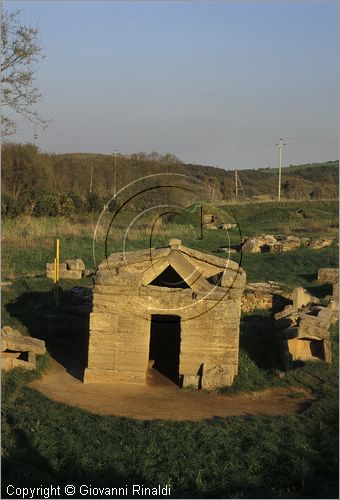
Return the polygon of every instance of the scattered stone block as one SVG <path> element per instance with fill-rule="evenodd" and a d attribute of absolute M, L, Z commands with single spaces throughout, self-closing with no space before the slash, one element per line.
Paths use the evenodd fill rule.
<path fill-rule="evenodd" d="M 275 320 L 278 320 L 284 318 L 293 314 L 297 314 L 298 311 L 297 308 L 290 304 L 288 306 L 287 304 L 283 310 L 276 313 L 274 315 Z"/>
<path fill-rule="evenodd" d="M 338 312 L 329 307 L 323 307 L 319 305 L 313 305 L 316 299 L 312 297 L 301 288 L 296 288 L 292 294 L 293 302 L 293 306 L 288 306 L 282 311 L 274 315 L 277 326 L 281 330 L 278 334 L 278 344 L 280 348 L 280 357 L 284 369 L 289 369 L 293 366 L 293 362 L 297 360 L 308 361 L 322 361 L 331 362 L 331 346 L 329 338 L 329 325 L 336 320 Z M 337 281 L 337 270 L 328 270 L 319 270 L 318 277 L 321 282 Z M 289 327 L 284 321 L 290 322 Z M 282 327 L 286 328 L 282 332 Z"/>
<path fill-rule="evenodd" d="M 36 368 L 36 354 L 45 354 L 46 350 L 44 341 L 26 336 L 22 336 L 20 332 L 8 326 L 4 326 L 1 330 L 1 368 L 4 370 L 9 370 L 17 367 L 31 370 Z"/>
<path fill-rule="evenodd" d="M 33 352 L 37 354 L 43 354 L 46 352 L 45 343 L 44 341 L 27 336 L 23 336 L 18 330 L 15 330 L 9 326 L 4 326 L 1 330 L 1 351 L 6 351 L 6 350 L 26 352 Z"/>
<path fill-rule="evenodd" d="M 254 237 L 246 238 L 242 247 L 242 251 L 254 253 L 261 252 L 270 252 L 291 251 L 302 246 L 317 249 L 333 244 L 333 238 L 320 238 L 313 240 L 309 238 L 300 238 L 296 236 L 288 235 L 264 235 Z"/>
<path fill-rule="evenodd" d="M 296 338 L 294 339 L 288 339 L 288 348 L 291 355 L 293 361 L 320 361 L 325 360 L 324 347 L 324 341 L 317 339 Z"/>
<path fill-rule="evenodd" d="M 317 326 L 318 324 L 317 318 L 315 318 L 315 324 L 303 318 L 299 323 L 298 330 L 298 337 L 311 339 L 314 340 L 321 340 L 329 338 L 329 333 L 327 329 Z"/>

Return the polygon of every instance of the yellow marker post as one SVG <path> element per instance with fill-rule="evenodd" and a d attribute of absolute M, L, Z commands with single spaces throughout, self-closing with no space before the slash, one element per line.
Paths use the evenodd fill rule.
<path fill-rule="evenodd" d="M 55 285 L 57 280 L 56 278 L 57 276 L 56 259 L 57 258 L 54 258 L 54 273 L 53 280 Z"/>
<path fill-rule="evenodd" d="M 56 306 L 58 306 L 58 287 L 60 271 L 59 269 L 60 267 L 60 241 L 58 237 L 56 240 L 55 250 L 54 267 L 54 301 Z"/>
<path fill-rule="evenodd" d="M 56 265 L 57 275 L 57 283 L 59 282 L 59 278 L 60 256 L 60 241 L 58 237 L 56 240 L 56 261 L 57 267 Z"/>

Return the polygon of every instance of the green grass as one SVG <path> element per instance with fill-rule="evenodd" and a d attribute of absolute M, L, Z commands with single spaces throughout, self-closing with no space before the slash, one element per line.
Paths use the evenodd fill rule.
<path fill-rule="evenodd" d="M 291 289 L 297 286 L 301 286 L 312 289 L 317 288 L 318 284 L 316 280 L 319 268 L 326 267 L 338 267 L 339 257 L 338 248 L 334 245 L 317 250 L 302 248 L 290 252 L 258 254 L 244 253 L 243 252 L 241 266 L 247 272 L 247 282 L 264 282 L 269 280 L 276 281 L 281 284 L 287 289 Z"/>
<path fill-rule="evenodd" d="M 171 486 L 172 497 L 185 498 L 337 498 L 338 456 L 337 433 L 337 406 L 336 367 L 330 369 L 320 364 L 313 374 L 314 385 L 319 388 L 320 400 L 302 415 L 289 417 L 238 417 L 199 422 L 137 421 L 127 418 L 99 417 L 81 410 L 50 401 L 39 393 L 23 386 L 14 372 L 7 378 L 6 383 L 11 383 L 11 393 L 15 392 L 15 401 L 8 401 L 9 390 L 3 396 L 3 406 L 6 412 L 6 424 L 3 430 L 3 493 L 8 483 L 18 486 L 63 485 L 67 484 L 115 487 L 136 484 L 151 486 L 159 484 Z"/>

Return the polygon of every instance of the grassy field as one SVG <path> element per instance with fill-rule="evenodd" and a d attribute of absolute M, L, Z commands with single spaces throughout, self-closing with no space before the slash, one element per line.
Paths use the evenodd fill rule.
<path fill-rule="evenodd" d="M 231 222 L 236 217 L 240 227 L 241 235 L 237 229 L 230 230 L 229 234 L 224 230 L 203 230 L 203 240 L 199 239 L 200 233 L 200 221 L 199 212 L 186 212 L 169 223 L 155 227 L 151 243 L 154 246 L 167 244 L 169 239 L 175 237 L 180 238 L 185 245 L 212 253 L 216 253 L 220 247 L 227 246 L 229 238 L 232 244 L 240 244 L 240 237 L 270 233 L 292 234 L 314 238 L 325 236 L 336 236 L 338 224 L 338 202 L 315 202 L 297 202 L 283 203 L 279 206 L 275 203 L 237 204 L 215 207 L 220 221 Z M 94 245 L 94 234 L 99 215 L 75 216 L 68 219 L 58 217 L 36 218 L 26 216 L 3 221 L 2 235 L 3 241 L 2 271 L 4 276 L 12 277 L 27 274 L 43 274 L 46 262 L 52 262 L 54 255 L 54 238 L 61 237 L 61 259 L 74 258 L 82 258 L 88 268 L 93 268 L 105 258 L 105 240 L 112 215 L 105 214 L 98 226 Z M 280 256 L 282 269 L 289 265 L 294 276 L 311 274 L 317 271 L 317 266 L 334 266 L 337 252 L 335 246 L 332 250 L 326 249 L 314 252 L 307 249 Z M 258 281 L 266 279 L 280 280 L 280 276 L 272 262 L 272 255 L 244 255 L 242 263 L 248 273 L 248 281 Z M 140 219 L 137 226 L 133 225 L 126 238 L 126 250 L 149 248 L 152 223 L 151 215 Z M 108 233 L 108 253 L 123 250 L 123 242 L 128 224 L 137 214 L 126 213 L 118 217 Z M 292 284 L 300 284 L 299 278 L 294 277 Z M 303 210 L 306 218 L 301 217 L 297 210 Z M 239 261 L 240 256 L 236 255 L 232 258 Z M 212 210 L 214 206 L 207 206 L 206 210 Z M 306 284 L 302 277 L 301 285 Z M 312 262 L 310 271 L 308 262 Z"/>
<path fill-rule="evenodd" d="M 297 396 L 302 388 L 311 390 L 319 399 L 301 415 L 287 417 L 251 416 L 214 419 L 200 422 L 138 421 L 127 418 L 102 417 L 52 401 L 26 385 L 33 377 L 40 376 L 48 365 L 49 356 L 40 357 L 37 372 L 29 373 L 17 369 L 2 375 L 2 498 L 6 498 L 6 485 L 34 487 L 44 485 L 89 484 L 95 487 L 120 487 L 139 483 L 147 486 L 170 485 L 173 498 L 338 498 L 338 326 L 331 327 L 333 363 L 306 363 L 290 372 L 282 380 L 278 375 L 279 368 L 275 346 L 273 318 L 268 311 L 255 311 L 250 314 L 243 314 L 241 320 L 239 372 L 232 387 L 221 391 L 234 394 L 278 386 L 288 386 L 292 398 Z M 53 241 L 56 236 L 62 237 L 62 258 L 82 258 L 88 267 L 94 267 L 92 249 L 96 215 L 66 220 L 60 218 L 34 219 L 28 217 L 3 221 L 3 275 L 14 276 L 12 286 L 2 293 L 2 322 L 17 328 L 25 334 L 49 340 L 48 323 L 67 316 L 70 307 L 67 289 L 76 286 L 91 287 L 93 281 L 87 277 L 78 282 L 62 280 L 59 309 L 55 310 L 52 298 L 52 282 L 44 277 L 23 277 L 24 274 L 44 274 L 45 263 L 53 260 Z M 289 233 L 317 237 L 336 234 L 337 218 L 337 203 L 285 204 L 277 208 L 272 204 L 259 204 L 232 206 L 245 235 L 283 232 L 289 226 Z M 241 266 L 246 270 L 248 281 L 275 280 L 289 288 L 299 284 L 317 293 L 316 274 L 319 267 L 338 267 L 338 248 L 334 245 L 319 250 L 301 249 L 286 253 L 268 254 L 243 254 Z M 187 231 L 189 222 L 195 227 L 196 220 L 176 220 L 166 226 L 158 226 L 154 244 L 165 244 L 170 237 L 179 237 L 187 245 L 213 253 L 227 241 L 225 231 L 205 231 L 203 240 L 199 240 Z M 149 221 L 144 221 L 146 226 L 133 229 L 129 236 L 128 249 L 147 247 L 149 242 Z M 124 227 L 122 220 L 110 238 L 110 250 L 120 250 Z M 103 243 L 107 219 L 98 233 L 98 262 L 104 257 Z M 81 354 L 81 338 L 74 335 L 71 340 L 72 349 Z M 307 219 L 296 213 L 301 209 L 305 211 Z"/>

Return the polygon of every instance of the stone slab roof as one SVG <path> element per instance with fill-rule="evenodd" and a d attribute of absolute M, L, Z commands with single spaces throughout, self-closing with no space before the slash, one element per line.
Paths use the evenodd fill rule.
<path fill-rule="evenodd" d="M 237 262 L 201 252 L 184 246 L 179 239 L 170 239 L 168 246 L 135 251 L 114 253 L 99 265 L 97 276 L 97 282 L 102 284 L 124 280 L 135 284 L 148 285 L 163 272 L 169 265 L 178 273 L 191 289 L 198 292 L 210 290 L 217 281 L 223 286 L 232 286 L 236 288 L 243 288 L 245 281 L 245 272 L 239 266 Z"/>

